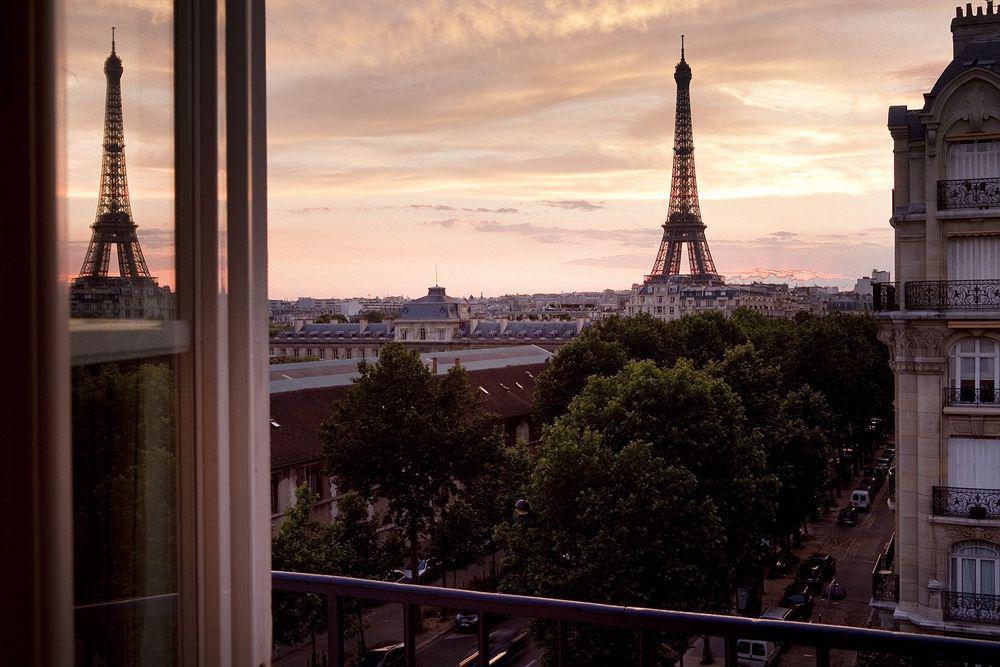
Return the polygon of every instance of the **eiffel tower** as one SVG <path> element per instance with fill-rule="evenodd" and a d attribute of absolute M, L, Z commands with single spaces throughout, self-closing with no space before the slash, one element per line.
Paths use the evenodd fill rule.
<path fill-rule="evenodd" d="M 681 61 L 676 65 L 674 77 L 677 84 L 677 91 L 671 189 L 667 220 L 662 226 L 664 231 L 660 247 L 651 272 L 645 279 L 646 283 L 662 281 L 671 276 L 679 276 L 683 279 L 698 282 L 713 282 L 721 279 L 716 270 L 705 234 L 706 225 L 702 221 L 698 197 L 694 157 L 694 147 L 691 117 L 690 94 L 691 69 L 685 59 L 684 50 L 684 36 L 681 35 Z M 684 277 L 680 275 L 681 251 L 686 244 L 690 273 Z"/>
<path fill-rule="evenodd" d="M 121 93 L 122 61 L 116 52 L 114 31 L 112 27 L 111 52 L 103 66 L 107 81 L 101 179 L 96 216 L 89 245 L 79 274 L 72 284 L 70 293 L 71 317 L 170 319 L 173 311 L 173 296 L 168 287 L 160 287 L 150 273 L 141 249 L 132 215 L 127 181 Z M 109 276 L 109 268 L 112 245 L 117 249 L 119 276 Z"/>

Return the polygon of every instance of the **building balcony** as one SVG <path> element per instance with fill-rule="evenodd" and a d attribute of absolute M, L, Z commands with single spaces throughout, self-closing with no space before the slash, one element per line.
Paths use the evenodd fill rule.
<path fill-rule="evenodd" d="M 831 648 L 914 657 L 914 665 L 930 659 L 955 659 L 992 664 L 1000 660 L 1000 642 L 839 626 L 621 606 L 565 600 L 393 583 L 336 576 L 272 571 L 272 586 L 275 591 L 315 594 L 325 598 L 327 645 L 330 667 L 341 667 L 344 663 L 344 600 L 353 598 L 403 604 L 403 642 L 406 666 L 416 665 L 418 661 L 414 621 L 421 605 L 477 612 L 481 620 L 493 614 L 521 617 L 552 624 L 554 631 L 553 658 L 556 666 L 575 664 L 570 638 L 570 624 L 615 628 L 634 632 L 637 660 L 639 666 L 660 664 L 658 653 L 663 640 L 670 637 L 705 635 L 724 638 L 725 648 L 724 665 L 737 665 L 738 640 L 755 639 L 813 647 L 817 666 L 830 665 Z M 503 646 L 491 646 L 488 623 L 479 623 L 477 654 L 492 656 L 488 664 L 500 664 Z"/>
<path fill-rule="evenodd" d="M 885 552 L 879 555 L 875 563 L 872 573 L 872 604 L 887 603 L 891 607 L 897 603 L 899 598 L 899 575 L 894 570 L 894 542 L 895 536 L 893 533 Z"/>
<path fill-rule="evenodd" d="M 981 178 L 975 179 L 938 180 L 938 210 L 986 209 L 1000 206 L 1000 178 Z"/>
<path fill-rule="evenodd" d="M 950 387 L 945 389 L 945 404 L 951 406 L 985 406 L 1000 407 L 1000 393 L 993 387 Z"/>
<path fill-rule="evenodd" d="M 933 486 L 932 513 L 935 516 L 965 518 L 980 520 L 995 520 L 1000 519 L 1000 490 L 939 486 Z"/>
<path fill-rule="evenodd" d="M 942 603 L 946 620 L 957 622 L 983 623 L 996 625 L 1000 624 L 1000 596 L 976 593 L 961 593 L 949 591 L 942 591 Z"/>
<path fill-rule="evenodd" d="M 909 311 L 968 312 L 1000 311 L 1000 280 L 953 280 L 951 281 L 908 281 L 902 285 L 903 297 L 901 304 L 899 297 L 899 283 L 877 283 L 873 285 L 873 311 L 878 312 L 894 312 L 903 309 Z"/>

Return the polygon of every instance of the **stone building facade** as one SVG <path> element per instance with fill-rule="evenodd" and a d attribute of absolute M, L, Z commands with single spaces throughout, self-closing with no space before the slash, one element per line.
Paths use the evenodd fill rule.
<path fill-rule="evenodd" d="M 903 630 L 978 636 L 1000 636 L 1000 401 L 996 391 L 1000 370 L 1000 16 L 989 2 L 985 11 L 959 8 L 951 25 L 955 54 L 918 109 L 890 106 L 888 124 L 893 143 L 894 175 L 891 224 L 895 235 L 895 272 L 898 282 L 873 285 L 881 339 L 889 348 L 895 378 L 896 442 L 895 496 L 896 532 L 890 553 L 880 558 L 873 573 L 872 605 L 879 609 L 882 625 Z"/>

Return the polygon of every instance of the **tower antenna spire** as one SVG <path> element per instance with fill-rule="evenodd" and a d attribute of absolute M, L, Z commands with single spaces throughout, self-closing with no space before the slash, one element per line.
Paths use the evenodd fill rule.
<path fill-rule="evenodd" d="M 684 61 L 685 57 L 685 49 L 684 42 L 685 36 L 683 33 L 681 36 L 681 60 Z"/>
<path fill-rule="evenodd" d="M 112 53 L 115 53 L 115 26 L 111 26 L 112 36 Z M 683 52 L 683 47 L 682 50 Z"/>

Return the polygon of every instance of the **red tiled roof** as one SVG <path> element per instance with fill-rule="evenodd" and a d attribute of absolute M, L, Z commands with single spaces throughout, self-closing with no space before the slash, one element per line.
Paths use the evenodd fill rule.
<path fill-rule="evenodd" d="M 272 469 L 318 459 L 322 456 L 322 446 L 317 433 L 321 423 L 330 415 L 333 403 L 345 396 L 350 386 L 336 386 L 318 389 L 308 389 L 272 394 L 270 398 L 271 419 L 270 440 Z M 484 411 L 499 414 L 504 420 L 530 416 L 535 377 L 547 364 L 532 364 L 490 369 L 467 371 L 470 388 L 481 398 Z"/>

